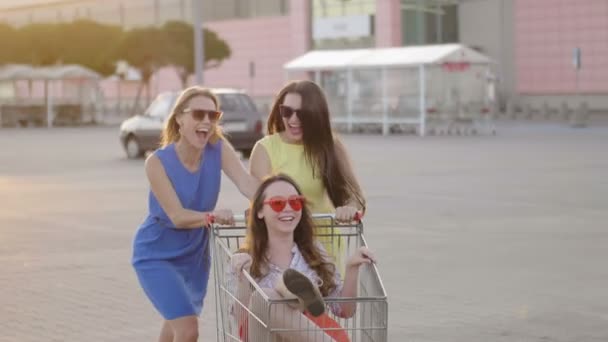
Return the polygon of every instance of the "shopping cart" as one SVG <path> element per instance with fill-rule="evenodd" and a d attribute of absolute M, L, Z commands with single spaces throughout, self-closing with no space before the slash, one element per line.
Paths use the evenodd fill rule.
<path fill-rule="evenodd" d="M 212 242 L 215 282 L 217 327 L 218 341 L 247 341 L 251 342 L 304 340 L 309 341 L 350 341 L 375 342 L 387 340 L 388 315 L 388 304 L 386 292 L 375 264 L 365 264 L 360 267 L 358 283 L 358 296 L 353 298 L 326 298 L 328 325 L 316 324 L 309 320 L 292 320 L 285 323 L 285 318 L 295 304 L 296 300 L 278 299 L 270 298 L 264 289 L 260 288 L 246 270 L 239 276 L 234 274 L 230 264 L 231 256 L 243 246 L 246 230 L 244 217 L 235 217 L 237 224 L 229 227 L 214 225 L 212 229 Z M 361 246 L 367 246 L 363 233 L 363 224 L 337 224 L 334 215 L 317 214 L 313 216 L 317 224 L 317 237 L 333 257 L 342 264 L 336 264 L 338 270 L 345 270 L 344 262 Z M 347 318 L 337 317 L 329 308 L 340 303 L 353 303 L 357 309 L 353 317 Z"/>

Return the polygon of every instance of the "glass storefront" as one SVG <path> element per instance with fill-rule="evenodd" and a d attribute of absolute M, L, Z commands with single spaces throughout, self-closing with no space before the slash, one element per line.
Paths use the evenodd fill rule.
<path fill-rule="evenodd" d="M 458 12 L 457 5 L 448 1 L 434 0 L 402 0 L 401 7 L 401 13 L 402 43 L 404 46 L 415 45 L 440 44 L 458 42 Z"/>
<path fill-rule="evenodd" d="M 169 20 L 191 21 L 192 0 L 85 0 L 38 6 L 29 6 L 2 11 L 3 22 L 19 26 L 34 22 L 62 22 L 80 19 L 88 19 L 129 28 L 138 26 L 159 25 Z M 312 9 L 312 49 L 343 49 L 376 47 L 375 26 L 377 2 L 382 0 L 311 0 Z M 457 42 L 459 38 L 458 29 L 458 11 L 456 1 L 444 0 L 401 0 L 401 26 L 402 46 Z M 203 5 L 203 21 L 207 22 L 273 16 L 288 15 L 290 0 L 204 0 Z"/>
<path fill-rule="evenodd" d="M 369 48 L 375 46 L 374 31 L 374 21 L 376 10 L 376 0 L 313 0 L 312 5 L 312 25 L 313 49 L 338 49 L 361 48 Z"/>
<path fill-rule="evenodd" d="M 2 21 L 12 25 L 20 26 L 35 22 L 65 22 L 80 19 L 88 19 L 110 24 L 120 25 L 128 28 L 138 26 L 161 24 L 170 20 L 176 20 L 191 21 L 192 0 L 90 0 L 84 1 L 21 7 L 15 6 L 14 8 L 1 10 Z M 289 10 L 289 0 L 204 0 L 203 5 L 203 21 L 208 22 L 225 20 L 287 15 Z"/>

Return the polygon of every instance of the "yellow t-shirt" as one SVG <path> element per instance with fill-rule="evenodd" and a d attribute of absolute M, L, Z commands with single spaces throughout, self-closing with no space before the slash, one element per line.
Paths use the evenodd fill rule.
<path fill-rule="evenodd" d="M 306 199 L 312 213 L 316 214 L 321 213 L 333 213 L 335 210 L 320 177 L 314 177 L 311 165 L 306 159 L 303 145 L 299 144 L 291 144 L 283 141 L 279 134 L 276 133 L 265 137 L 258 142 L 264 147 L 269 157 L 273 174 L 282 173 L 288 175 L 296 181 Z"/>

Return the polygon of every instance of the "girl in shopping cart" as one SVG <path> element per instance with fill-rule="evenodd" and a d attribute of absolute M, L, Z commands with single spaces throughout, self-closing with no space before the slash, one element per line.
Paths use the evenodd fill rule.
<path fill-rule="evenodd" d="M 275 175 L 264 180 L 255 195 L 249 212 L 248 227 L 244 248 L 231 258 L 231 271 L 234 277 L 239 279 L 238 297 L 240 303 L 250 303 L 249 309 L 255 315 L 262 315 L 269 310 L 260 298 L 260 294 L 251 290 L 243 276 L 243 270 L 247 270 L 269 299 L 296 298 L 299 304 L 295 307 L 287 306 L 279 310 L 271 310 L 269 319 L 272 326 L 278 326 L 284 329 L 283 335 L 293 341 L 322 340 L 329 337 L 336 341 L 348 341 L 348 337 L 335 320 L 325 313 L 325 305 L 323 297 L 338 298 L 342 297 L 351 298 L 356 297 L 359 266 L 376 261 L 373 255 L 366 247 L 359 248 L 346 262 L 344 280 L 322 245 L 314 239 L 312 215 L 307 207 L 307 202 L 293 179 L 285 175 Z M 265 333 L 260 325 L 241 316 L 241 340 L 257 341 Z M 353 317 L 356 303 L 350 302 L 330 304 L 330 309 L 335 316 L 345 318 Z M 311 323 L 317 326 L 312 332 L 307 328 Z M 243 313 L 247 310 L 236 310 Z M 324 331 L 323 328 L 332 328 Z"/>
<path fill-rule="evenodd" d="M 191 87 L 182 92 L 172 110 L 162 135 L 162 147 L 154 152 L 146 161 L 145 170 L 150 183 L 149 214 L 138 230 L 134 239 L 132 262 L 142 288 L 154 306 L 165 319 L 159 339 L 160 342 L 194 341 L 198 340 L 198 319 L 207 290 L 211 261 L 209 245 L 209 232 L 206 228 L 212 213 L 217 223 L 228 224 L 233 222 L 232 212 L 228 210 L 215 210 L 223 170 L 244 195 L 251 198 L 259 182 L 248 174 L 230 144 L 222 137 L 218 122 L 222 116 L 217 98 L 207 88 Z"/>
<path fill-rule="evenodd" d="M 365 210 L 365 200 L 349 159 L 345 146 L 332 131 L 329 108 L 324 92 L 316 83 L 306 80 L 290 82 L 278 93 L 268 118 L 268 135 L 262 139 L 254 146 L 250 161 L 250 173 L 260 180 L 272 174 L 283 173 L 293 178 L 300 187 L 309 204 L 311 211 L 317 213 L 326 213 L 335 212 L 337 221 L 351 221 L 359 211 Z"/>

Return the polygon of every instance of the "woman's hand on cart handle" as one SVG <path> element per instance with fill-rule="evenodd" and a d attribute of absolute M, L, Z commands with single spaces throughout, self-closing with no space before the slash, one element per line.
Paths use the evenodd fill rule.
<path fill-rule="evenodd" d="M 203 228 L 210 228 L 215 222 L 215 217 L 213 213 L 207 213 L 205 216 L 205 220 L 203 226 Z"/>
<path fill-rule="evenodd" d="M 361 221 L 364 215 L 364 212 L 360 210 L 358 211 L 357 211 L 354 217 L 354 221 L 359 222 Z"/>
<path fill-rule="evenodd" d="M 354 222 L 352 221 L 360 222 L 363 216 L 363 212 L 354 207 L 350 206 L 344 206 L 336 208 L 335 217 L 336 221 L 345 223 Z"/>
<path fill-rule="evenodd" d="M 367 263 L 368 264 L 376 264 L 377 260 L 373 253 L 366 247 L 361 247 L 347 260 L 347 267 L 358 267 L 363 264 Z"/>
<path fill-rule="evenodd" d="M 222 223 L 218 221 L 217 222 L 217 218 L 214 213 L 212 213 L 208 215 L 208 220 L 209 224 L 217 223 L 223 225 L 234 225 L 238 223 L 246 223 L 247 217 L 247 215 L 240 214 L 232 215 L 232 221 L 229 222 L 231 223 Z"/>
<path fill-rule="evenodd" d="M 223 210 L 218 210 L 211 213 L 207 215 L 207 221 L 208 225 L 210 225 L 216 223 L 222 225 L 234 225 L 235 221 L 235 216 L 231 210 L 227 209 L 221 209 Z"/>

